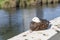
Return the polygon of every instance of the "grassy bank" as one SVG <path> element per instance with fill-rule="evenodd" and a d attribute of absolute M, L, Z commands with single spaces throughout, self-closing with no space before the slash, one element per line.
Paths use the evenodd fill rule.
<path fill-rule="evenodd" d="M 44 0 L 0 0 L 0 8 L 15 8 L 16 6 L 16 5 L 20 7 L 22 8 L 26 7 L 30 7 L 34 6 L 32 7 L 39 6 L 42 4 L 40 3 L 45 4 L 46 4 L 47 1 L 49 4 L 52 2 L 51 0 L 50 1 Z M 58 2 L 59 1 L 53 0 L 53 4 L 54 3 Z M 16 3 L 17 3 L 18 4 L 16 4 Z"/>
<path fill-rule="evenodd" d="M 11 8 L 16 7 L 16 0 L 0 0 L 0 7 L 3 8 Z"/>
<path fill-rule="evenodd" d="M 2 5 L 2 4 L 4 1 L 5 0 L 0 0 L 0 9 Z"/>
<path fill-rule="evenodd" d="M 27 7 L 30 6 L 28 7 L 32 6 L 36 6 L 37 2 L 37 0 L 20 0 L 20 2 L 19 6 L 22 7 Z"/>
<path fill-rule="evenodd" d="M 19 6 L 22 7 L 28 7 L 35 6 L 39 6 L 45 4 L 54 4 L 59 2 L 59 0 L 20 0 L 20 2 Z"/>

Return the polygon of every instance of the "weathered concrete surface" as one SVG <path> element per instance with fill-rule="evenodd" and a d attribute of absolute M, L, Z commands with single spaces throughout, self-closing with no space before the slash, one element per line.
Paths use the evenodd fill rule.
<path fill-rule="evenodd" d="M 50 38 L 49 40 L 60 40 L 60 33 L 57 33 L 57 34 Z"/>

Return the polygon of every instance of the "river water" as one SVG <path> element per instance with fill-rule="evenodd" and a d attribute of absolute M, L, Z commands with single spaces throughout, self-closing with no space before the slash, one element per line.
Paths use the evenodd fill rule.
<path fill-rule="evenodd" d="M 0 40 L 6 40 L 19 34 L 27 30 L 29 30 L 29 26 L 32 18 L 36 16 L 40 18 L 47 19 L 47 20 L 51 20 L 55 18 L 60 16 L 60 4 L 55 4 L 53 5 L 49 4 L 48 6 L 44 5 L 42 7 L 32 8 L 27 8 L 21 9 L 23 8 L 19 9 L 14 8 L 8 9 L 0 9 Z"/>

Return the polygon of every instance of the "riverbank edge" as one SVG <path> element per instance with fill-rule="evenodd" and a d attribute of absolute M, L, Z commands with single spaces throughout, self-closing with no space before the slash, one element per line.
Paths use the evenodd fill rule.
<path fill-rule="evenodd" d="M 58 0 L 57 1 L 55 0 L 56 1 L 49 0 L 51 1 L 43 0 L 17 0 L 19 1 L 13 0 L 5 0 L 0 3 L 0 8 L 16 8 L 17 5 L 19 8 L 20 8 L 33 7 L 41 6 L 45 4 L 45 5 L 48 4 L 53 4 L 58 3 Z"/>
<path fill-rule="evenodd" d="M 0 8 L 16 8 L 16 0 L 5 0 L 1 2 L 0 0 Z"/>

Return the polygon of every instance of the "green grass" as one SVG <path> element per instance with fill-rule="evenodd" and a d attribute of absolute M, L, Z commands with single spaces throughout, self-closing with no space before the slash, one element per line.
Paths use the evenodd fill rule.
<path fill-rule="evenodd" d="M 0 0 L 0 4 L 1 3 L 5 0 Z"/>
<path fill-rule="evenodd" d="M 2 3 L 6 0 L 0 0 L 0 5 L 4 5 Z"/>
<path fill-rule="evenodd" d="M 6 0 L 0 0 L 0 8 L 1 8 L 3 4 Z"/>

